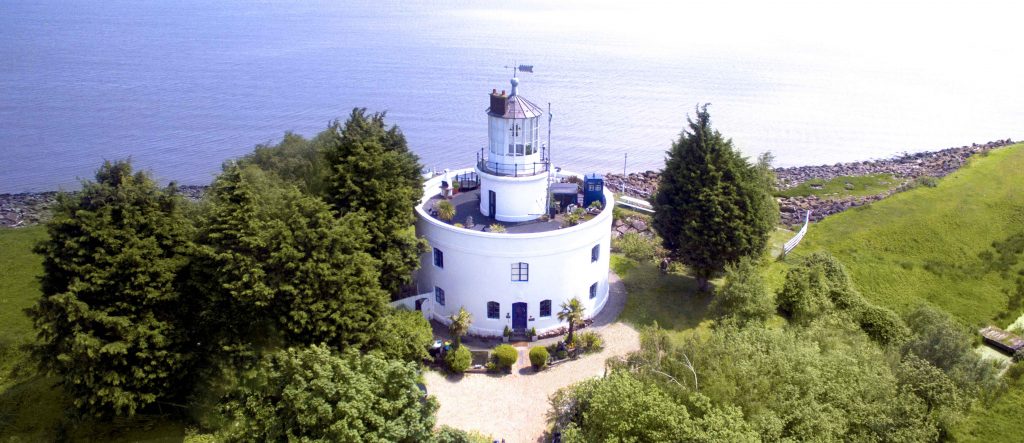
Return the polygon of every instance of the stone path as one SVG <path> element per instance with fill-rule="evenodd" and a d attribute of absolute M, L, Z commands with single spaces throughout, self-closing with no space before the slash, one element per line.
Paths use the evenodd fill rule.
<path fill-rule="evenodd" d="M 483 374 L 467 374 L 461 377 L 448 377 L 436 371 L 429 371 L 424 375 L 429 394 L 438 399 L 440 405 L 437 415 L 437 425 L 447 425 L 466 430 L 475 430 L 499 440 L 504 438 L 507 443 L 540 441 L 548 427 L 546 415 L 549 409 L 548 397 L 558 389 L 592 377 L 603 377 L 605 360 L 611 357 L 622 356 L 639 349 L 639 334 L 631 327 L 622 323 L 614 323 L 598 329 L 604 339 L 605 347 L 602 352 L 586 356 L 536 373 L 530 366 L 527 346 L 519 347 L 519 359 L 512 373 L 505 375 Z"/>
<path fill-rule="evenodd" d="M 488 374 L 469 374 L 459 377 L 446 377 L 442 372 L 430 371 L 424 375 L 428 393 L 441 403 L 437 415 L 437 425 L 447 425 L 466 430 L 475 430 L 499 440 L 504 439 L 507 443 L 540 441 L 548 427 L 546 415 L 549 409 L 548 397 L 559 389 L 589 378 L 603 376 L 605 362 L 608 358 L 623 356 L 639 349 L 639 333 L 629 325 L 615 322 L 625 305 L 626 296 L 624 285 L 614 273 L 609 273 L 610 297 L 605 307 L 595 318 L 592 326 L 585 329 L 600 332 L 604 342 L 604 349 L 599 353 L 589 355 L 536 373 L 529 364 L 528 347 L 553 343 L 561 337 L 547 339 L 532 343 L 513 343 L 520 354 L 511 374 L 504 375 Z"/>

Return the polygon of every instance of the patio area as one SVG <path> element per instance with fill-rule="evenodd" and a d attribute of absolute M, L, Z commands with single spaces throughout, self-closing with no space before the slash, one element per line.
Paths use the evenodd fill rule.
<path fill-rule="evenodd" d="M 503 226 L 507 233 L 533 233 L 546 232 L 561 229 L 564 223 L 565 213 L 558 214 L 553 218 L 546 221 L 539 219 L 521 222 L 502 222 L 483 214 L 480 210 L 480 189 L 476 188 L 465 192 L 457 192 L 448 199 L 456 209 L 455 217 L 451 220 L 450 224 L 461 223 L 464 228 L 479 231 L 486 231 L 490 225 L 495 224 Z M 433 196 L 424 204 L 424 208 L 429 215 L 438 220 L 448 223 L 438 217 L 435 206 L 438 202 L 446 199 L 440 193 Z M 582 205 L 582 194 L 578 194 L 578 205 Z M 471 217 L 473 223 L 471 227 L 466 221 Z"/>

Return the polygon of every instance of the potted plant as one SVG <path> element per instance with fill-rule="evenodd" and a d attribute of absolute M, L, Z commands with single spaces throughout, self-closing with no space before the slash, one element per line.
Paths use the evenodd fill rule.
<path fill-rule="evenodd" d="M 536 329 L 535 327 L 531 327 L 528 332 L 528 334 L 531 338 L 531 341 L 537 341 L 538 338 Z"/>
<path fill-rule="evenodd" d="M 503 341 L 504 343 L 508 343 L 511 339 L 512 334 L 512 330 L 507 324 L 504 328 L 503 335 Z"/>
<path fill-rule="evenodd" d="M 461 185 L 460 181 L 456 179 L 457 180 L 453 180 L 452 184 L 453 194 L 458 194 Z"/>

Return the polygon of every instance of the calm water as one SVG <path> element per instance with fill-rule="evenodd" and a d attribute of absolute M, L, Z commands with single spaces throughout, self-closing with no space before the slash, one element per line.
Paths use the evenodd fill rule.
<path fill-rule="evenodd" d="M 710 102 L 714 125 L 750 156 L 770 149 L 781 166 L 887 157 L 903 151 L 925 150 L 1024 135 L 1024 82 L 1020 81 L 1022 47 L 1014 13 L 1001 6 L 921 10 L 860 1 L 846 7 L 805 5 L 798 9 L 738 4 L 675 7 L 657 4 L 626 7 L 617 2 L 391 2 L 91 1 L 3 0 L 0 13 L 0 193 L 76 188 L 78 178 L 90 177 L 102 160 L 128 157 L 160 178 L 188 184 L 208 183 L 225 159 L 245 154 L 257 143 L 276 142 L 286 130 L 310 136 L 357 106 L 388 111 L 389 121 L 399 125 L 426 167 L 468 166 L 485 141 L 487 94 L 492 88 L 508 89 L 509 63 L 534 64 L 535 74 L 522 74 L 521 94 L 544 107 L 551 101 L 554 114 L 552 137 L 555 164 L 582 171 L 620 171 L 627 152 L 630 170 L 657 169 L 697 103 Z"/>

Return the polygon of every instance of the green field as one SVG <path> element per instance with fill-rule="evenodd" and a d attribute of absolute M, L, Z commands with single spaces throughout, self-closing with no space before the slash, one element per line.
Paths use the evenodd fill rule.
<path fill-rule="evenodd" d="M 768 280 L 779 285 L 788 263 L 817 250 L 827 250 L 845 264 L 858 288 L 869 300 L 903 313 L 922 303 L 931 303 L 947 311 L 969 326 L 978 327 L 992 323 L 1004 327 L 1022 313 L 1020 306 L 1010 306 L 1010 295 L 1020 290 L 1017 282 L 1024 271 L 1024 259 L 1019 252 L 1020 235 L 1024 235 L 1024 145 L 1019 144 L 972 159 L 969 165 L 939 181 L 937 188 L 919 187 L 873 204 L 835 215 L 811 226 L 804 241 L 785 262 L 776 263 L 768 271 Z M 954 441 L 1020 441 L 1019 419 L 1024 413 L 1024 381 L 1010 379 L 1008 392 L 989 405 L 976 404 L 970 415 L 952 431 Z"/>
<path fill-rule="evenodd" d="M 777 197 L 804 197 L 812 195 L 823 198 L 837 198 L 851 196 L 860 196 L 875 195 L 899 186 L 902 181 L 891 174 L 871 174 L 862 176 L 841 176 L 829 180 L 819 179 L 812 179 L 792 188 L 776 192 Z"/>
<path fill-rule="evenodd" d="M 1024 147 L 1019 144 L 974 158 L 967 166 L 939 181 L 938 187 L 921 187 L 895 195 L 885 200 L 832 216 L 811 226 L 804 241 L 791 256 L 797 258 L 817 250 L 828 250 L 848 267 L 857 286 L 868 299 L 903 313 L 924 302 L 931 303 L 949 312 L 969 326 L 982 326 L 997 319 L 1004 320 L 1021 312 L 1003 313 L 1007 308 L 1008 295 L 1016 290 L 1016 279 L 1022 264 L 1013 264 L 1004 271 L 994 270 L 984 254 L 996 254 L 993 243 L 1002 242 L 1024 231 Z"/>

